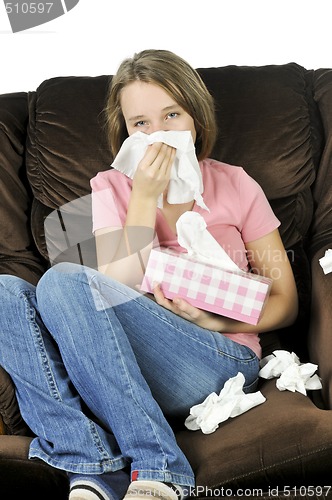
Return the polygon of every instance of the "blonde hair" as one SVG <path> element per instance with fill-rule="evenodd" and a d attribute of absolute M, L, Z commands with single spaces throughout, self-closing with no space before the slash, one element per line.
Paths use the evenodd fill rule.
<path fill-rule="evenodd" d="M 166 91 L 193 119 L 197 135 L 195 147 L 198 160 L 202 160 L 210 155 L 215 142 L 217 131 L 213 98 L 207 89 L 202 79 L 196 70 L 191 67 L 185 60 L 170 51 L 150 49 L 137 53 L 131 58 L 126 59 L 121 63 L 117 72 L 112 78 L 108 92 L 106 107 L 106 122 L 108 129 L 108 135 L 111 149 L 113 156 L 117 154 L 123 142 L 128 136 L 120 102 L 122 88 L 135 81 L 139 81 L 156 84 Z"/>

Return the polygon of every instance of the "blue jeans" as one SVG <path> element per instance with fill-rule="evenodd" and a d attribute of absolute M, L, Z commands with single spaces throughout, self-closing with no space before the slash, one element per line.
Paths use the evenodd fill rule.
<path fill-rule="evenodd" d="M 194 475 L 189 463 L 177 444 L 174 434 L 165 417 L 169 415 L 183 419 L 189 414 L 190 407 L 201 402 L 213 391 L 220 392 L 226 380 L 240 372 L 245 375 L 247 392 L 256 389 L 259 366 L 259 359 L 250 349 L 235 342 L 219 333 L 203 329 L 163 308 L 147 297 L 87 267 L 67 263 L 56 265 L 45 273 L 36 287 L 14 276 L 0 275 L 0 363 L 10 374 L 16 386 L 19 405 L 23 418 L 36 435 L 30 446 L 30 458 L 39 458 L 55 467 L 76 473 L 97 474 L 130 466 L 133 477 L 174 483 L 194 487 Z"/>

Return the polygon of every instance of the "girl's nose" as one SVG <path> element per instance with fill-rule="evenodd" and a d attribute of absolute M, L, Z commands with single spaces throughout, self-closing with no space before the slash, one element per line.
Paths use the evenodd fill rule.
<path fill-rule="evenodd" d="M 160 129 L 160 125 L 158 124 L 150 124 L 149 130 L 149 134 L 151 134 L 157 131 L 158 131 L 162 130 Z"/>
<path fill-rule="evenodd" d="M 169 130 L 164 122 L 153 122 L 155 123 L 150 123 L 149 129 L 148 133 L 150 134 L 159 131 L 164 131 Z"/>

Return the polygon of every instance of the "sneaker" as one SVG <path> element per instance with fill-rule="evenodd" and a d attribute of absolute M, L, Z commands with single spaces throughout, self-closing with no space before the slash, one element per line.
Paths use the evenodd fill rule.
<path fill-rule="evenodd" d="M 118 500 L 122 499 L 126 492 L 129 484 L 129 474 L 121 470 L 114 472 L 110 472 L 99 475 L 86 475 L 69 473 L 70 487 L 69 500 Z"/>
<path fill-rule="evenodd" d="M 110 496 L 103 489 L 99 487 L 99 485 L 91 481 L 80 480 L 76 483 L 72 485 L 70 489 L 69 500 L 109 500 L 114 498 Z"/>
<path fill-rule="evenodd" d="M 140 480 L 136 480 L 131 483 L 123 500 L 138 500 L 151 499 L 151 498 L 159 500 L 182 500 L 184 497 L 182 487 L 168 483 L 158 482 L 159 481 Z"/>

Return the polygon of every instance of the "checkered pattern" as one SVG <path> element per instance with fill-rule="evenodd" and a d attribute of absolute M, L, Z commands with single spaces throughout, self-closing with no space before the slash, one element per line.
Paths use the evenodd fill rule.
<path fill-rule="evenodd" d="M 183 297 L 196 307 L 252 324 L 257 324 L 272 284 L 272 280 L 261 276 L 243 272 L 236 273 L 219 269 L 203 263 L 195 262 L 183 254 L 176 254 L 152 249 L 144 278 L 141 287 L 142 291 L 151 292 L 154 283 L 159 283 L 165 296 L 171 299 L 177 296 Z"/>

